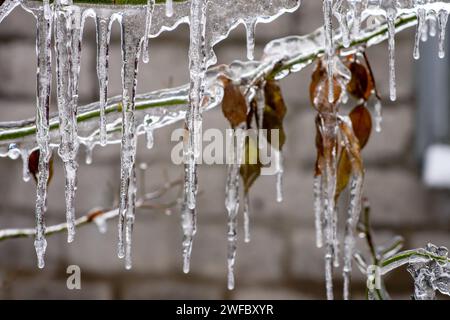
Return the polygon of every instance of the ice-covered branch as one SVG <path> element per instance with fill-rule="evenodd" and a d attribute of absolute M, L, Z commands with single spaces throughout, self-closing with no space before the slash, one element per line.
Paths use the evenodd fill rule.
<path fill-rule="evenodd" d="M 136 202 L 136 208 L 145 209 L 161 210 L 165 211 L 178 205 L 178 198 L 168 203 L 160 204 L 155 202 L 154 200 L 161 197 L 173 188 L 181 185 L 181 180 L 173 180 L 175 181 L 168 182 L 161 188 L 153 192 L 142 195 Z M 106 222 L 117 217 L 118 215 L 118 207 L 106 209 L 94 209 L 85 215 L 75 220 L 75 225 L 77 228 L 94 222 L 98 227 L 99 231 L 103 233 L 106 231 Z M 16 238 L 34 237 L 36 233 L 36 228 L 15 228 L 13 229 L 6 229 L 0 230 L 0 241 Z M 54 225 L 47 226 L 45 233 L 46 236 L 64 232 L 69 228 L 67 222 Z"/>
<path fill-rule="evenodd" d="M 215 92 L 221 92 L 221 83 L 218 78 L 221 74 L 226 74 L 239 83 L 250 86 L 266 79 L 285 77 L 291 73 L 300 71 L 324 53 L 323 38 L 323 32 L 322 28 L 306 36 L 292 36 L 271 41 L 265 48 L 262 60 L 245 62 L 237 61 L 228 66 L 222 65 L 210 69 L 208 73 L 208 83 L 210 87 L 215 87 Z M 188 104 L 188 84 L 174 89 L 166 89 L 136 96 L 136 120 L 142 124 L 140 134 L 145 132 L 144 127 L 147 122 L 155 129 L 184 119 Z M 19 144 L 30 150 L 37 147 L 35 138 L 36 128 L 34 119 L 0 123 L 0 156 L 17 156 L 17 150 L 12 149 L 11 144 Z M 77 121 L 81 129 L 79 133 L 80 142 L 91 148 L 95 145 L 100 144 L 100 134 L 98 124 L 100 113 L 100 103 L 97 102 L 78 108 Z M 121 97 L 117 96 L 108 100 L 108 105 L 105 112 L 108 118 L 108 143 L 120 143 L 121 131 Z M 340 52 L 344 55 L 352 52 L 352 48 L 375 45 L 387 39 L 388 31 L 386 23 L 381 23 L 365 32 L 361 32 L 361 36 L 352 41 L 350 48 Z M 396 32 L 399 32 L 416 24 L 417 20 L 416 15 L 403 15 L 396 20 Z M 57 114 L 52 114 L 50 120 L 50 132 L 52 144 L 57 147 L 59 141 L 59 120 Z M 212 108 L 220 104 L 220 95 L 212 98 L 208 108 Z M 340 49 L 344 49 L 343 45 L 339 45 Z M 160 115 L 159 121 L 154 121 Z"/>

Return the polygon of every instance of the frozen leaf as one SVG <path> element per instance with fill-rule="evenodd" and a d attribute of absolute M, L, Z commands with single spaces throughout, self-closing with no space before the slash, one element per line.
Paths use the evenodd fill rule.
<path fill-rule="evenodd" d="M 224 85 L 224 95 L 222 103 L 222 110 L 225 117 L 230 123 L 230 125 L 234 128 L 247 120 L 247 105 L 246 100 L 240 89 L 237 85 L 233 84 L 231 80 L 221 77 Z"/>
<path fill-rule="evenodd" d="M 30 173 L 34 179 L 37 184 L 38 181 L 39 170 L 38 166 L 39 166 L 40 151 L 41 150 L 37 149 L 30 153 L 28 160 L 28 168 Z M 51 157 L 49 163 L 49 173 L 47 185 L 49 185 L 53 176 L 53 157 Z"/>
<path fill-rule="evenodd" d="M 246 193 L 247 195 L 251 187 L 256 180 L 260 176 L 262 164 L 259 160 L 259 150 L 257 144 L 253 139 L 249 137 L 250 138 L 246 139 L 245 146 L 244 162 L 240 165 L 240 174 L 243 181 L 245 195 Z"/>
<path fill-rule="evenodd" d="M 372 130 L 372 122 L 371 115 L 367 108 L 363 104 L 354 108 L 349 115 L 352 123 L 353 130 L 355 135 L 358 139 L 361 149 L 364 148 L 368 141 Z"/>
<path fill-rule="evenodd" d="M 352 61 L 348 67 L 351 72 L 352 77 L 350 81 L 347 86 L 347 91 L 353 96 L 357 99 L 363 99 L 367 101 L 371 94 L 374 88 L 373 80 L 367 67 L 357 61 Z"/>

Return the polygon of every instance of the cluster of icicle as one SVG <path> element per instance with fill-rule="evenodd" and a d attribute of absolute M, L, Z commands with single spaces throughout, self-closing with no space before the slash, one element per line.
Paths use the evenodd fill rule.
<path fill-rule="evenodd" d="M 323 0 L 325 57 L 328 76 L 328 83 L 332 83 L 334 78 L 341 79 L 349 78 L 337 57 L 337 50 L 349 48 L 353 42 L 359 42 L 363 33 L 370 29 L 370 23 L 375 22 L 382 17 L 386 20 L 388 34 L 390 97 L 392 101 L 396 100 L 395 53 L 395 43 L 396 23 L 398 18 L 413 14 L 417 16 L 417 30 L 413 55 L 416 60 L 420 57 L 419 49 L 420 41 L 426 41 L 428 35 L 433 36 L 439 35 L 439 57 L 443 58 L 445 54 L 444 47 L 445 33 L 450 7 L 450 1 L 422 0 Z M 327 298 L 333 300 L 333 267 L 339 266 L 339 245 L 337 233 L 337 206 L 334 198 L 336 187 L 337 160 L 334 153 L 332 159 L 327 163 L 323 175 L 316 178 L 314 184 L 317 246 L 322 247 L 325 238 L 325 267 Z M 354 240 L 354 229 L 358 219 L 361 208 L 362 177 L 350 182 L 350 204 L 344 240 L 343 266 L 344 288 L 344 299 L 349 299 L 350 278 L 352 267 Z M 323 135 L 329 134 L 332 138 L 337 136 L 337 122 L 332 122 L 324 125 Z M 375 105 L 376 117 L 376 130 L 380 131 L 381 115 L 381 105 L 378 101 Z M 331 103 L 335 101 L 334 86 L 330 85 L 328 92 L 328 98 Z M 339 23 L 338 28 L 333 28 L 333 16 Z M 367 23 L 367 28 L 362 28 L 363 21 Z M 343 101 L 345 95 L 339 100 Z M 345 84 L 342 91 L 345 92 Z"/>
<path fill-rule="evenodd" d="M 217 62 L 212 47 L 227 36 L 241 22 L 247 27 L 248 57 L 252 61 L 255 44 L 255 24 L 270 22 L 285 12 L 292 12 L 298 8 L 300 0 L 254 0 L 250 1 L 206 0 L 193 0 L 181 2 L 166 1 L 165 5 L 157 5 L 154 0 L 148 0 L 147 5 L 127 6 L 75 4 L 70 0 L 57 0 L 51 6 L 48 0 L 42 2 L 32 1 L 6 0 L 0 11 L 0 21 L 18 5 L 33 14 L 37 21 L 37 33 L 36 48 L 38 62 L 37 87 L 36 139 L 21 144 L 11 143 L 6 152 L 0 152 L 2 156 L 17 158 L 21 156 L 24 162 L 24 179 L 29 181 L 28 158 L 33 146 L 37 146 L 40 151 L 36 207 L 36 227 L 35 244 L 39 268 L 43 268 L 47 243 L 45 237 L 45 217 L 50 158 L 54 147 L 58 147 L 58 153 L 64 164 L 65 174 L 65 190 L 68 242 L 73 242 L 75 234 L 75 197 L 77 186 L 77 154 L 81 143 L 87 147 L 87 163 L 91 162 L 92 147 L 97 144 L 103 146 L 121 141 L 120 194 L 118 230 L 118 256 L 125 259 L 125 268 L 130 269 L 132 265 L 131 253 L 132 231 L 135 218 L 136 186 L 135 164 L 137 137 L 143 130 L 147 137 L 147 147 L 153 147 L 153 130 L 184 117 L 189 135 L 184 151 L 185 163 L 185 177 L 184 200 L 182 204 L 183 254 L 183 270 L 188 273 L 193 240 L 196 229 L 197 161 L 199 154 L 203 111 L 218 105 L 223 96 L 223 88 L 210 85 L 218 73 L 227 74 L 229 78 L 239 78 L 238 72 L 254 71 L 258 64 L 252 62 L 207 73 L 208 68 Z M 149 38 L 157 37 L 162 31 L 173 29 L 181 23 L 190 23 L 189 67 L 190 83 L 188 88 L 182 87 L 174 91 L 162 90 L 152 95 L 136 96 L 138 66 L 141 56 L 144 63 L 149 61 Z M 87 17 L 93 18 L 96 23 L 97 45 L 97 72 L 100 91 L 99 102 L 78 110 L 78 91 L 83 29 Z M 122 96 L 108 100 L 108 63 L 111 28 L 114 21 L 121 25 L 122 73 Z M 188 111 L 184 105 L 171 111 L 161 110 L 150 111 L 144 115 L 136 109 L 140 100 L 178 101 L 188 95 Z M 77 115 L 79 111 L 90 112 L 98 108 L 100 112 L 98 129 L 86 135 L 85 129 L 77 124 Z M 56 55 L 56 71 L 58 119 L 54 119 L 49 115 L 52 75 L 52 34 L 54 38 L 54 51 Z M 233 269 L 235 252 L 236 226 L 230 222 L 228 235 L 229 245 L 229 288 L 233 287 L 234 280 Z M 232 173 L 233 191 L 227 186 L 227 206 L 239 207 L 235 192 L 239 181 L 239 168 Z M 118 102 L 122 104 L 122 117 L 111 122 L 108 117 L 109 105 Z M 52 140 L 51 126 L 56 120 L 59 124 L 59 141 Z M 233 220 L 232 213 L 228 209 L 229 221 Z M 121 125 L 120 136 L 115 130 Z"/>

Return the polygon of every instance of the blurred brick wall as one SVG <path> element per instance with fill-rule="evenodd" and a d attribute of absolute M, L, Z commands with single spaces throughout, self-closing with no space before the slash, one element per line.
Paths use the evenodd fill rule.
<path fill-rule="evenodd" d="M 251 192 L 251 224 L 252 242 L 244 245 L 241 226 L 236 266 L 237 284 L 235 291 L 226 290 L 226 213 L 224 204 L 225 166 L 201 166 L 200 174 L 199 226 L 193 249 L 191 273 L 185 276 L 181 269 L 181 231 L 179 213 L 175 209 L 171 215 L 153 211 L 138 212 L 136 221 L 133 250 L 134 268 L 126 272 L 121 261 L 116 258 L 116 221 L 109 222 L 107 234 L 100 234 L 94 224 L 78 229 L 75 242 L 68 246 L 65 234 L 49 237 L 45 270 L 37 270 L 32 239 L 19 239 L 0 242 L 0 298 L 26 298 L 144 298 L 321 299 L 325 298 L 323 252 L 315 247 L 312 202 L 312 171 L 314 159 L 314 113 L 309 105 L 308 90 L 311 71 L 310 67 L 281 81 L 290 114 L 285 121 L 288 138 L 285 154 L 284 203 L 275 203 L 275 177 L 261 177 Z M 413 32 L 407 31 L 397 36 L 397 53 L 398 101 L 394 105 L 385 98 L 383 132 L 373 136 L 364 152 L 367 171 L 365 194 L 371 201 L 375 241 L 380 243 L 396 234 L 405 236 L 407 248 L 423 246 L 429 241 L 442 245 L 450 245 L 448 220 L 438 220 L 440 211 L 450 209 L 438 205 L 421 183 L 411 152 L 414 135 L 414 63 L 412 58 Z M 35 77 L 34 18 L 18 8 L 0 26 L 0 121 L 23 119 L 34 115 Z M 188 79 L 188 28 L 184 26 L 151 42 L 151 63 L 140 66 L 138 92 L 184 84 Z M 85 165 L 83 149 L 80 153 L 79 183 L 76 206 L 78 216 L 97 206 L 109 207 L 117 197 L 119 180 L 119 145 L 95 150 L 92 165 Z M 26 183 L 21 180 L 21 162 L 0 158 L 0 228 L 34 226 L 34 181 Z M 320 26 L 322 14 L 319 1 L 306 0 L 296 13 L 285 15 L 270 25 L 260 25 L 257 29 L 257 58 L 261 54 L 263 45 L 274 38 L 292 34 L 305 34 Z M 147 188 L 158 188 L 164 181 L 164 170 L 173 180 L 182 176 L 182 169 L 170 163 L 170 133 L 181 123 L 155 132 L 155 146 L 153 150 L 145 150 L 143 138 L 139 142 L 138 162 L 147 162 L 149 167 L 146 177 Z M 83 50 L 80 95 L 81 105 L 98 99 L 95 65 L 94 23 L 88 19 Z M 64 218 L 64 182 L 61 162 L 57 158 L 54 177 L 49 190 L 48 224 L 61 222 Z M 225 42 L 218 45 L 217 50 L 220 64 L 246 58 L 243 27 L 239 27 Z M 388 97 L 387 47 L 383 44 L 368 50 L 382 97 Z M 115 24 L 111 51 L 110 96 L 120 94 L 120 57 L 118 28 Z M 412 291 L 412 282 L 405 271 L 401 270 L 388 277 L 388 288 L 395 298 L 408 298 Z M 71 291 L 66 288 L 66 267 L 72 264 L 79 265 L 82 271 L 82 291 Z M 205 127 L 225 128 L 226 124 L 219 109 L 205 114 Z M 353 293 L 355 298 L 364 298 L 364 277 L 354 269 Z M 336 295 L 340 298 L 341 278 L 339 268 L 336 273 Z M 51 110 L 56 111 L 54 98 Z"/>

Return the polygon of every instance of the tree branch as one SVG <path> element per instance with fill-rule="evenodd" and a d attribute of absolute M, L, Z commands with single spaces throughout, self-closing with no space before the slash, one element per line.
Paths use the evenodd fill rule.
<path fill-rule="evenodd" d="M 249 87 L 257 84 L 265 79 L 279 79 L 301 70 L 313 62 L 324 53 L 323 42 L 323 33 L 322 28 L 306 36 L 294 36 L 273 40 L 266 45 L 262 61 L 236 61 L 230 65 L 220 65 L 210 69 L 208 73 L 208 83 L 211 91 L 217 94 L 210 96 L 208 110 L 220 104 L 223 92 L 222 84 L 218 77 L 224 75 L 243 85 Z M 183 119 L 188 106 L 188 84 L 174 89 L 166 89 L 136 96 L 136 115 L 137 123 L 143 123 L 146 114 L 161 116 L 161 120 L 151 124 L 153 128 L 158 128 Z M 16 143 L 30 150 L 36 148 L 35 136 L 36 128 L 33 119 L 21 121 L 0 123 L 0 156 L 7 156 L 9 143 Z M 80 128 L 80 142 L 91 147 L 99 142 L 99 134 L 98 125 L 100 113 L 99 108 L 99 102 L 78 108 L 77 120 Z M 120 143 L 121 121 L 121 96 L 109 99 L 106 111 L 108 119 L 108 144 Z M 384 22 L 362 32 L 363 36 L 353 40 L 351 44 L 351 48 L 363 46 L 369 47 L 377 44 L 387 39 L 388 26 Z M 396 21 L 396 33 L 417 24 L 417 19 L 414 14 L 406 14 L 398 17 Z M 51 143 L 56 147 L 59 143 L 59 126 L 57 114 L 53 114 L 50 119 Z M 350 50 L 343 48 L 338 34 L 336 38 L 341 55 L 345 56 Z M 280 45 L 289 45 L 289 53 L 276 51 Z M 244 67 L 247 71 L 244 75 L 236 74 L 236 67 Z M 139 135 L 144 132 L 142 126 Z"/>
<path fill-rule="evenodd" d="M 182 184 L 182 180 L 177 180 L 167 183 L 161 188 L 152 193 L 148 193 L 144 195 L 136 201 L 136 209 L 146 209 L 167 210 L 177 205 L 180 195 L 173 201 L 163 204 L 157 204 L 151 201 L 161 197 L 173 188 Z M 102 232 L 101 226 L 107 221 L 112 219 L 118 216 L 119 209 L 115 207 L 116 208 L 104 209 L 94 209 L 85 215 L 76 220 L 75 225 L 77 228 L 94 222 L 98 224 L 101 232 Z M 22 228 L 20 229 L 6 229 L 0 230 L 0 241 L 15 238 L 35 237 L 35 228 Z M 63 232 L 67 230 L 67 223 L 61 223 L 59 224 L 46 227 L 45 235 L 47 236 Z"/>

